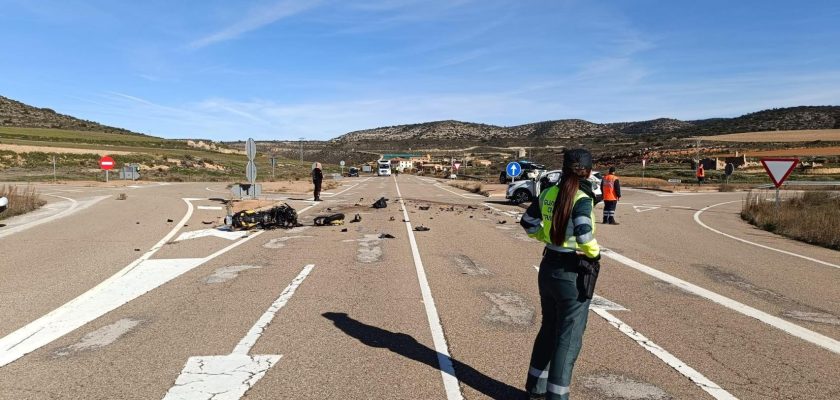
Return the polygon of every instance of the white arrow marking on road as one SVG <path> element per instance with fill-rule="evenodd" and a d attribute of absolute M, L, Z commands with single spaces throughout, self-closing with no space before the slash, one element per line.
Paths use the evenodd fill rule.
<path fill-rule="evenodd" d="M 594 295 L 590 305 L 589 309 L 604 319 L 621 332 L 635 341 L 646 350 L 689 379 L 702 389 L 718 400 L 736 400 L 738 399 L 715 383 L 674 356 L 666 350 L 649 339 L 619 319 L 608 312 L 608 310 L 623 311 L 627 311 L 627 309 L 620 305 L 598 295 Z M 533 266 L 538 272 L 540 267 Z"/>
<path fill-rule="evenodd" d="M 661 207 L 655 206 L 638 206 L 634 205 L 633 207 L 635 211 L 639 213 L 654 210 L 659 208 Z"/>
<path fill-rule="evenodd" d="M 200 199 L 184 198 L 188 208 L 186 214 L 173 229 L 147 252 L 126 267 L 88 291 L 49 313 L 0 339 L 0 367 L 4 366 L 121 306 L 192 269 L 217 257 L 259 235 L 262 231 L 255 233 L 204 258 L 168 259 L 150 260 L 151 256 L 163 247 L 186 223 L 193 213 L 194 208 L 191 202 Z"/>
<path fill-rule="evenodd" d="M 289 285 L 236 346 L 230 355 L 190 357 L 175 383 L 165 395 L 164 400 L 238 400 L 263 377 L 267 371 L 279 361 L 282 355 L 263 355 L 249 356 L 248 353 L 273 319 L 278 311 L 284 307 L 295 291 L 314 268 L 313 263 L 305 266 L 301 272 Z"/>
<path fill-rule="evenodd" d="M 220 206 L 198 206 L 197 208 L 200 210 L 221 210 L 224 208 Z"/>
<path fill-rule="evenodd" d="M 218 237 L 223 239 L 232 240 L 236 240 L 243 237 L 245 235 L 243 232 L 233 231 L 225 231 L 213 228 L 206 229 L 193 231 L 183 233 L 175 240 L 176 242 L 186 240 L 193 239 L 210 236 Z"/>

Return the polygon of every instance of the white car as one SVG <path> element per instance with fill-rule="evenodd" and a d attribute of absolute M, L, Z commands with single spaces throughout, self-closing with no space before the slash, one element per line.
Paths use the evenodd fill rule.
<path fill-rule="evenodd" d="M 5 197 L 0 197 L 0 213 L 4 211 L 8 208 L 8 199 Z"/>
<path fill-rule="evenodd" d="M 562 170 L 551 170 L 540 174 L 536 180 L 526 180 L 514 182 L 508 185 L 506 197 L 512 204 L 519 204 L 534 201 L 542 191 L 557 184 L 560 180 L 562 174 Z M 592 183 L 593 191 L 596 197 L 595 203 L 602 201 L 603 197 L 601 189 L 602 174 L 593 170 L 588 179 Z"/>

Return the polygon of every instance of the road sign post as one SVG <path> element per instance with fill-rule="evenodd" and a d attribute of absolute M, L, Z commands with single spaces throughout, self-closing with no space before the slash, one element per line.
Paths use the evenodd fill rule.
<path fill-rule="evenodd" d="M 113 158 L 107 155 L 102 157 L 99 161 L 100 168 L 105 171 L 106 175 L 106 182 L 110 181 L 109 180 L 109 171 L 114 168 L 115 164 L 115 162 Z"/>
<path fill-rule="evenodd" d="M 644 187 L 645 169 L 647 160 L 644 157 L 642 160 L 642 186 Z"/>
<path fill-rule="evenodd" d="M 513 183 L 515 178 L 521 175 L 522 173 L 522 169 L 521 165 L 517 162 L 514 161 L 507 164 L 506 169 L 507 176 L 511 178 L 511 183 Z"/>
<path fill-rule="evenodd" d="M 789 176 L 799 162 L 798 158 L 762 158 L 760 161 L 773 182 L 776 189 L 775 203 L 777 212 L 780 205 L 780 187 Z"/>
<path fill-rule="evenodd" d="M 345 161 L 341 160 L 340 162 L 341 170 L 341 175 L 343 176 L 344 171 Z"/>
<path fill-rule="evenodd" d="M 246 177 L 250 185 L 250 186 L 254 186 L 256 179 L 257 174 L 257 170 L 255 162 L 256 150 L 256 144 L 253 138 L 249 138 L 246 143 L 246 153 L 248 160 L 246 167 Z M 257 198 L 256 191 L 249 193 L 252 198 Z"/>

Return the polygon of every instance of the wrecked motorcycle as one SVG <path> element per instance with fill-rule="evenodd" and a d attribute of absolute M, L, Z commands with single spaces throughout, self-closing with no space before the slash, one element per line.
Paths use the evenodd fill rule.
<path fill-rule="evenodd" d="M 235 230 L 245 230 L 259 227 L 263 229 L 288 228 L 303 226 L 299 223 L 296 210 L 287 204 L 283 204 L 264 211 L 248 210 L 241 211 L 227 217 L 225 222 Z"/>

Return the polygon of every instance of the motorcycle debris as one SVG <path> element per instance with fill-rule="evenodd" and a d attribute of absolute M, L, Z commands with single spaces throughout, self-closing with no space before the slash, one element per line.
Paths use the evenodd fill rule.
<path fill-rule="evenodd" d="M 342 231 L 340 232 L 348 232 L 348 228 L 344 228 L 340 230 Z"/>
<path fill-rule="evenodd" d="M 384 234 L 380 234 L 379 238 L 382 239 L 392 239 L 396 237 L 392 235 L 387 233 L 382 233 Z"/>
<path fill-rule="evenodd" d="M 421 225 L 414 228 L 414 231 L 428 231 L 431 229 L 427 227 Z"/>
<path fill-rule="evenodd" d="M 505 220 L 502 220 L 498 221 L 498 224 L 505 224 L 508 222 Z"/>

